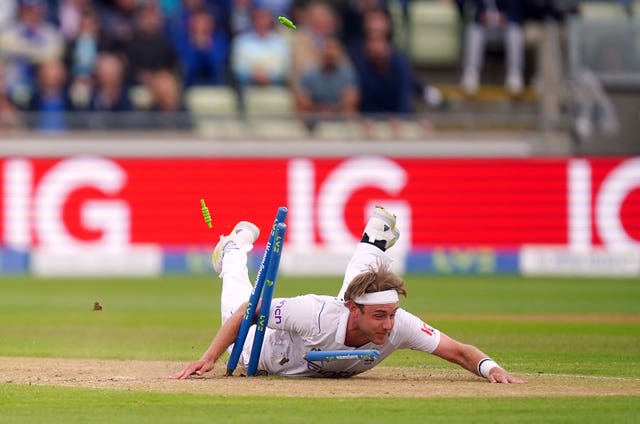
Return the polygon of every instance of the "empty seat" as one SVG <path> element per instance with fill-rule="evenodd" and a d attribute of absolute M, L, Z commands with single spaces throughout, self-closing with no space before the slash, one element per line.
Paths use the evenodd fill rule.
<path fill-rule="evenodd" d="M 247 127 L 254 138 L 263 139 L 283 140 L 300 139 L 308 138 L 308 131 L 302 122 L 292 117 L 270 117 L 262 118 L 254 116 L 247 121 Z"/>
<path fill-rule="evenodd" d="M 319 121 L 316 125 L 313 134 L 315 138 L 330 140 L 351 140 L 359 138 L 362 124 L 354 121 Z"/>
<path fill-rule="evenodd" d="M 461 46 L 460 33 L 460 17 L 453 2 L 431 1 L 412 1 L 409 6 L 409 25 L 407 29 L 402 20 L 402 12 L 397 2 L 391 3 L 391 12 L 395 30 L 394 37 L 399 47 L 408 49 L 407 53 L 414 64 L 419 65 L 454 65 L 458 63 Z"/>
<path fill-rule="evenodd" d="M 226 86 L 193 86 L 186 90 L 184 96 L 186 109 L 192 113 L 197 124 L 197 130 L 200 135 L 208 138 L 227 139 L 232 139 L 243 138 L 246 134 L 244 124 L 238 120 L 237 111 L 237 95 L 233 88 Z"/>
<path fill-rule="evenodd" d="M 135 108 L 141 110 L 146 110 L 150 108 L 153 101 L 153 97 L 151 91 L 146 87 L 142 85 L 136 85 L 129 88 L 128 93 L 129 98 Z"/>
<path fill-rule="evenodd" d="M 255 86 L 250 86 L 245 88 L 244 94 L 245 104 L 245 111 L 248 117 L 255 116 L 280 116 L 289 117 L 293 114 L 295 105 L 294 102 L 294 96 L 290 88 L 281 86 L 267 86 L 263 87 Z"/>
<path fill-rule="evenodd" d="M 582 1 L 579 5 L 579 15 L 582 19 L 589 20 L 603 20 L 626 17 L 626 11 L 620 1 Z M 633 2 L 635 1 L 630 0 L 631 6 L 635 11 L 640 3 L 640 1 Z M 638 15 L 636 12 L 635 16 L 637 19 Z"/>
<path fill-rule="evenodd" d="M 195 86 L 186 90 L 185 95 L 185 104 L 188 110 L 193 113 L 199 115 L 235 115 L 237 111 L 237 95 L 233 88 L 226 86 Z"/>

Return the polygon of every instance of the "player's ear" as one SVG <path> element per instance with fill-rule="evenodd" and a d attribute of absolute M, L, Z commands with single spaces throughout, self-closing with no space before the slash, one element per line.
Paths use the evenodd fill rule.
<path fill-rule="evenodd" d="M 352 300 L 348 300 L 350 301 L 347 301 L 347 306 L 350 312 L 351 313 L 352 313 L 359 309 L 358 305 Z"/>

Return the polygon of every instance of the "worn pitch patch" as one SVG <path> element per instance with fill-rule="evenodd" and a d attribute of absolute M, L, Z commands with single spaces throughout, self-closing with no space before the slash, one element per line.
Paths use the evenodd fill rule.
<path fill-rule="evenodd" d="M 633 378 L 555 375 L 513 374 L 530 382 L 524 385 L 491 384 L 463 370 L 438 368 L 434 370 L 424 367 L 407 368 L 379 366 L 368 372 L 345 380 L 272 377 L 240 377 L 241 369 L 229 378 L 224 376 L 225 364 L 221 361 L 215 369 L 204 377 L 178 381 L 167 378 L 185 367 L 186 362 L 40 358 L 0 357 L 0 383 L 96 388 L 236 396 L 343 397 L 404 397 L 408 398 L 457 397 L 598 396 L 623 395 L 640 396 L 640 378 Z"/>

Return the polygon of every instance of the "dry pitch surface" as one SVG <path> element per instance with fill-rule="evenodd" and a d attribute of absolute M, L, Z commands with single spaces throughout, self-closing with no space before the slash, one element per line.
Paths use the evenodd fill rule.
<path fill-rule="evenodd" d="M 241 377 L 239 370 L 234 377 L 225 377 L 223 363 L 205 377 L 179 381 L 167 378 L 187 364 L 180 362 L 37 358 L 0 357 L 0 383 L 29 384 L 40 385 L 203 394 L 235 396 L 348 397 L 488 397 L 561 396 L 598 396 L 625 395 L 640 396 L 640 378 L 601 377 L 537 374 L 517 374 L 530 382 L 525 385 L 490 384 L 462 370 L 440 371 L 434 372 L 424 368 L 397 368 L 380 366 L 371 371 L 352 378 L 339 381 L 328 379 L 260 377 L 256 378 Z"/>

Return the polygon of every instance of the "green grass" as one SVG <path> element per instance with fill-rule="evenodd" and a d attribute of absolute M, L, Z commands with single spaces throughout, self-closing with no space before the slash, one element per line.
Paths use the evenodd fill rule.
<path fill-rule="evenodd" d="M 402 301 L 402 306 L 456 339 L 476 345 L 515 371 L 528 372 L 541 371 L 589 375 L 640 376 L 640 284 L 635 280 L 575 279 L 541 279 L 506 277 L 476 278 L 432 278 L 410 276 L 406 279 L 410 295 Z M 128 279 L 110 280 L 3 278 L 0 288 L 0 355 L 15 356 L 189 360 L 203 352 L 220 323 L 218 298 L 220 289 L 219 279 L 211 277 L 166 277 L 157 279 Z M 334 293 L 338 283 L 333 279 L 303 279 L 281 278 L 276 289 L 277 297 L 312 292 L 327 294 Z M 632 322 L 578 322 L 552 321 L 555 315 L 616 315 L 621 313 L 636 315 Z M 417 360 L 438 366 L 450 365 L 416 352 L 398 352 L 384 364 L 410 366 Z M 551 321 L 531 321 L 529 316 L 545 316 L 551 314 Z M 92 312 L 93 301 L 99 301 L 104 309 L 99 312 Z"/>
<path fill-rule="evenodd" d="M 636 279 L 529 278 L 506 276 L 474 277 L 423 277 L 411 276 L 406 279 L 409 296 L 402 304 L 406 309 L 437 313 L 509 313 L 522 314 L 526 313 L 547 314 L 607 314 L 640 313 L 640 285 Z"/>
<path fill-rule="evenodd" d="M 77 357 L 127 359 L 184 359 L 193 355 L 188 349 L 200 350 L 206 347 L 213 332 L 219 325 L 219 304 L 216 300 L 220 288 L 212 280 L 185 278 L 101 280 L 44 280 L 21 278 L 7 279 L 0 284 L 3 293 L 0 299 L 0 328 L 3 336 L 0 340 L 0 354 L 14 356 Z M 101 312 L 92 311 L 94 300 L 104 305 Z"/>
<path fill-rule="evenodd" d="M 640 281 L 621 279 L 595 279 L 492 277 L 408 277 L 409 298 L 401 300 L 402 306 L 458 340 L 475 344 L 515 373 L 553 373 L 579 375 L 640 377 Z M 166 277 L 154 279 L 39 279 L 23 277 L 3 277 L 0 283 L 0 356 L 65 357 L 190 361 L 200 355 L 219 326 L 219 279 L 212 277 Z M 608 397 L 448 399 L 343 399 L 245 398 L 24 386 L 0 383 L 0 421 L 5 422 L 243 422 L 271 420 L 281 422 L 344 422 L 421 421 L 424 416 L 431 422 L 632 422 L 638 414 L 638 397 Z M 336 279 L 315 278 L 306 279 L 279 278 L 276 297 L 307 293 L 334 294 L 340 282 Z M 407 367 L 420 363 L 435 370 L 456 367 L 437 358 L 417 352 L 398 351 L 383 364 Z M 101 312 L 91 311 L 95 300 L 104 305 Z"/>
<path fill-rule="evenodd" d="M 104 422 L 115 423 L 193 423 L 206 422 L 229 423 L 259 423 L 266 422 L 289 423 L 387 423 L 391 422 L 410 423 L 422 422 L 439 423 L 541 423 L 634 422 L 640 409 L 636 397 L 588 397 L 484 399 L 435 398 L 417 399 L 395 398 L 374 398 L 342 399 L 330 398 L 310 399 L 255 397 L 229 397 L 106 390 L 0 385 L 0 416 L 8 418 L 7 422 L 17 423 L 26 422 L 69 423 Z"/>

